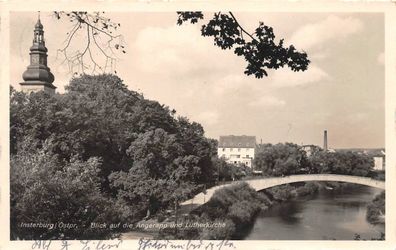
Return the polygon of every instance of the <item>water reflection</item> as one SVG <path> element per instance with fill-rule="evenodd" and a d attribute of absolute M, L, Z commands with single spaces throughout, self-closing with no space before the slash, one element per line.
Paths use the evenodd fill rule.
<path fill-rule="evenodd" d="M 355 232 L 359 234 L 365 239 L 370 239 L 375 237 L 379 237 L 380 232 L 384 232 L 384 225 L 372 225 L 366 221 L 366 206 L 381 190 L 364 186 L 360 186 L 352 189 L 344 190 L 341 194 L 331 190 L 326 190 L 321 192 L 316 196 L 300 198 L 274 206 L 258 216 L 253 227 L 245 239 L 252 240 L 331 240 L 335 239 L 340 240 L 353 240 Z"/>
<path fill-rule="evenodd" d="M 284 206 L 280 206 L 279 209 L 271 209 L 270 211 L 272 212 L 272 216 L 279 216 L 279 217 L 282 221 L 282 222 L 292 225 L 290 224 L 295 224 L 299 223 L 302 218 L 302 214 L 301 211 L 303 210 L 302 205 L 301 203 L 289 202 L 291 203 L 284 204 Z M 294 211 L 294 213 L 290 213 L 290 211 Z"/>

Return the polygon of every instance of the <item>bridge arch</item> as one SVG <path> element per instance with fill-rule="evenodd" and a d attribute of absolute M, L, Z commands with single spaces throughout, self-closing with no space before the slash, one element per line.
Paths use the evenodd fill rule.
<path fill-rule="evenodd" d="M 294 175 L 282 177 L 276 177 L 257 179 L 242 181 L 238 181 L 226 184 L 213 187 L 209 189 L 204 193 L 202 192 L 198 194 L 194 197 L 182 203 L 181 205 L 191 205 L 189 204 L 201 205 L 207 202 L 211 198 L 215 191 L 221 188 L 232 185 L 236 183 L 244 182 L 248 183 L 251 187 L 257 191 L 281 185 L 299 182 L 320 181 L 329 181 L 344 182 L 363 185 L 381 189 L 385 189 L 385 183 L 384 181 L 372 179 L 367 177 L 353 176 L 347 175 L 325 174 L 312 174 L 308 175 Z"/>

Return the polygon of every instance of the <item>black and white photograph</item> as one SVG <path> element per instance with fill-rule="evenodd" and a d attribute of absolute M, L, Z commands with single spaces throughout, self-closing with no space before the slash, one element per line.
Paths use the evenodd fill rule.
<path fill-rule="evenodd" d="M 386 142 L 386 13 L 379 11 L 275 11 L 232 9 L 204 10 L 183 8 L 175 10 L 112 10 L 98 5 L 94 11 L 75 6 L 76 10 L 33 8 L 28 11 L 12 10 L 8 12 L 9 84 L 2 82 L 1 91 L 9 91 L 8 145 L 1 145 L 9 158 L 9 195 L 0 199 L 8 199 L 8 240 L 12 242 L 31 242 L 30 249 L 73 249 L 71 244 L 79 244 L 78 249 L 121 249 L 125 242 L 138 242 L 137 249 L 238 249 L 238 242 L 264 241 L 384 242 L 389 239 L 386 207 L 385 179 L 389 166 Z"/>

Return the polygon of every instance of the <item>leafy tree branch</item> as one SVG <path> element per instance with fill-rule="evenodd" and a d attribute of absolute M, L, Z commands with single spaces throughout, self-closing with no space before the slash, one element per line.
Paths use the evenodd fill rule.
<path fill-rule="evenodd" d="M 234 53 L 238 56 L 243 56 L 247 63 L 244 73 L 247 75 L 253 75 L 257 78 L 262 78 L 268 75 L 267 69 L 278 69 L 285 66 L 289 67 L 292 71 L 305 71 L 308 67 L 310 61 L 305 51 L 299 52 L 292 44 L 288 47 L 284 47 L 284 39 L 280 39 L 277 43 L 272 27 L 265 25 L 262 21 L 253 33 L 246 31 L 239 23 L 235 15 L 231 12 L 224 13 L 216 12 L 207 24 L 202 25 L 201 30 L 201 35 L 206 36 L 213 37 L 215 45 L 223 49 L 234 49 Z M 177 24 L 182 25 L 185 21 L 194 24 L 205 16 L 200 12 L 177 12 L 178 15 Z"/>

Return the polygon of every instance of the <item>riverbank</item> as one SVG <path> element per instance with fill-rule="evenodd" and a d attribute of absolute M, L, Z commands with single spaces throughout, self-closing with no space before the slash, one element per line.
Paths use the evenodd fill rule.
<path fill-rule="evenodd" d="M 142 233 L 148 234 L 155 239 L 184 239 L 197 240 L 201 239 L 210 240 L 241 239 L 245 236 L 239 233 L 246 232 L 249 227 L 253 224 L 257 214 L 262 211 L 268 209 L 273 203 L 265 194 L 257 192 L 246 183 L 237 183 L 237 184 L 217 190 L 209 201 L 188 214 L 179 214 L 176 216 L 169 216 L 165 217 L 158 215 L 148 220 L 137 222 L 135 228 L 139 228 L 139 231 L 133 231 L 122 235 L 128 239 L 128 234 L 132 235 Z"/>
<path fill-rule="evenodd" d="M 194 210 L 188 215 L 179 219 L 179 223 L 183 225 L 190 225 L 196 223 L 205 223 L 207 222 L 216 223 L 221 226 L 215 227 L 211 226 L 199 227 L 186 227 L 182 228 L 178 231 L 167 229 L 160 231 L 161 237 L 166 237 L 170 234 L 178 239 L 203 239 L 212 240 L 235 239 L 241 239 L 244 237 L 239 233 L 246 231 L 246 229 L 252 225 L 257 214 L 261 211 L 267 209 L 272 205 L 272 201 L 264 194 L 257 192 L 246 183 L 239 183 L 216 191 L 212 197 L 208 202 Z"/>
<path fill-rule="evenodd" d="M 385 191 L 383 191 L 374 198 L 367 207 L 367 212 L 366 217 L 368 221 L 372 224 L 384 224 L 385 222 Z"/>
<path fill-rule="evenodd" d="M 179 213 L 178 216 L 171 216 L 167 217 L 159 216 L 143 222 L 147 225 L 144 231 L 155 239 L 190 239 L 194 240 L 201 239 L 211 240 L 222 239 L 244 239 L 247 235 L 253 226 L 258 214 L 268 210 L 274 205 L 288 202 L 299 197 L 303 197 L 314 196 L 322 190 L 335 193 L 341 193 L 357 186 L 353 184 L 330 182 L 309 182 L 290 184 L 275 187 L 258 192 L 254 191 L 250 186 L 245 183 L 236 184 L 229 187 L 218 190 L 208 202 L 187 215 Z M 150 225 L 158 225 L 162 223 L 165 226 L 149 229 Z M 210 226 L 207 222 L 211 222 Z"/>

